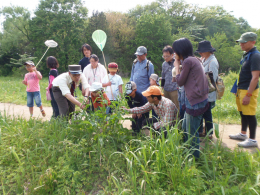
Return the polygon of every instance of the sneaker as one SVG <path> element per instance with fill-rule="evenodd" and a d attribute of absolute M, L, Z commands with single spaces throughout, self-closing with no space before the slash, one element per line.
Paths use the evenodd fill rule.
<path fill-rule="evenodd" d="M 42 116 L 45 117 L 46 115 L 45 111 L 43 110 L 41 110 Z"/>
<path fill-rule="evenodd" d="M 248 139 L 244 140 L 246 141 L 240 142 L 237 144 L 238 146 L 247 148 L 248 147 L 258 147 L 258 145 L 257 141 L 253 141 L 250 139 Z"/>
<path fill-rule="evenodd" d="M 245 136 L 241 135 L 241 133 L 239 133 L 234 135 L 229 135 L 230 139 L 240 140 L 244 140 L 248 139 L 247 135 L 243 135 Z"/>

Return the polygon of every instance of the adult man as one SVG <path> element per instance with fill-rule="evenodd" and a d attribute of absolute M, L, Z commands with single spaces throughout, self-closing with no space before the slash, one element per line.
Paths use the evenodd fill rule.
<path fill-rule="evenodd" d="M 229 135 L 230 139 L 243 140 L 243 142 L 239 142 L 237 146 L 246 147 L 256 147 L 259 145 L 255 139 L 257 124 L 256 116 L 257 100 L 259 89 L 258 83 L 260 71 L 260 54 L 257 50 L 255 46 L 257 35 L 252 32 L 248 32 L 241 35 L 240 39 L 236 40 L 240 43 L 241 48 L 245 53 L 241 62 L 242 67 L 239 76 L 238 83 L 238 89 L 236 95 L 236 101 L 238 110 L 241 116 L 241 133 L 234 135 Z M 250 136 L 249 140 L 246 134 L 247 126 L 249 126 Z"/>
<path fill-rule="evenodd" d="M 165 131 L 167 126 L 169 126 L 174 125 L 176 120 L 177 120 L 178 110 L 172 101 L 162 96 L 163 95 L 159 87 L 157 86 L 150 86 L 146 91 L 142 92 L 142 95 L 146 97 L 148 101 L 145 105 L 141 107 L 137 107 L 130 109 L 123 107 L 124 110 L 128 111 L 133 114 L 142 114 L 148 112 L 153 109 L 154 109 L 155 113 L 160 117 L 158 122 L 158 119 L 152 118 L 147 121 L 143 121 L 143 125 L 150 124 L 155 130 L 160 131 L 158 130 Z"/>
<path fill-rule="evenodd" d="M 174 67 L 173 62 L 174 64 L 174 57 L 173 59 L 174 53 L 172 47 L 168 45 L 169 46 L 165 46 L 162 52 L 163 52 L 163 56 L 162 56 L 164 59 L 165 60 L 162 65 L 162 80 L 161 85 L 164 90 L 164 96 L 172 101 L 176 106 L 179 110 L 179 107 L 177 86 L 176 80 L 175 82 L 173 82 L 172 75 L 172 70 Z"/>
<path fill-rule="evenodd" d="M 85 105 L 78 101 L 74 96 L 74 93 L 77 98 L 76 93 L 76 87 L 80 84 L 78 83 L 82 83 L 82 88 L 84 92 L 85 98 L 85 99 L 88 103 L 89 86 L 90 87 L 85 77 L 82 73 L 80 65 L 69 65 L 69 72 L 64 73 L 60 75 L 53 80 L 52 87 L 54 97 L 58 105 L 60 115 L 63 116 L 67 116 L 71 113 L 75 111 L 75 105 L 79 106 L 82 110 L 85 106 Z"/>
<path fill-rule="evenodd" d="M 90 45 L 85 43 L 86 44 L 82 45 L 81 52 L 82 50 L 82 54 L 85 56 L 79 61 L 79 65 L 81 65 L 81 69 L 83 73 L 84 68 L 88 65 L 90 64 L 90 56 L 92 52 L 92 49 Z"/>
<path fill-rule="evenodd" d="M 146 57 L 147 55 L 147 51 L 146 47 L 142 46 L 140 46 L 139 48 L 138 46 L 136 53 L 134 54 L 138 57 L 137 58 L 133 63 L 132 68 L 130 81 L 134 81 L 136 83 L 137 87 L 137 91 L 142 92 L 146 90 L 150 85 L 150 83 L 149 79 L 152 73 L 153 75 L 154 71 L 154 67 L 153 64 L 149 61 L 148 61 Z"/>

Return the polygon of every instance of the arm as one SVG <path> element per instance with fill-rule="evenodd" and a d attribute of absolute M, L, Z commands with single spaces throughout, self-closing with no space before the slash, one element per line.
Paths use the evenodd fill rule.
<path fill-rule="evenodd" d="M 175 66 L 176 74 L 176 81 L 179 86 L 183 86 L 186 82 L 187 79 L 190 71 L 190 65 L 191 64 L 187 63 L 184 65 L 183 63 L 182 70 L 181 74 L 180 72 L 180 60 L 175 59 L 174 66 Z"/>
<path fill-rule="evenodd" d="M 27 76 L 25 74 L 24 81 L 23 79 L 22 83 L 27 86 Z"/>
<path fill-rule="evenodd" d="M 152 111 L 152 106 L 149 102 L 145 104 L 145 105 L 141 107 L 137 107 L 130 109 L 128 109 L 126 110 L 133 114 L 143 114 L 150 111 L 151 109 Z"/>
<path fill-rule="evenodd" d="M 162 77 L 161 84 L 162 90 L 164 87 L 165 81 L 165 77 L 164 66 L 164 62 L 162 65 Z"/>
<path fill-rule="evenodd" d="M 148 74 L 149 78 L 148 79 L 150 78 L 151 74 L 154 74 L 154 67 L 152 63 L 150 61 L 149 65 L 149 69 Z"/>
<path fill-rule="evenodd" d="M 123 97 L 123 92 L 122 85 L 119 85 L 119 88 L 120 96 Z"/>
<path fill-rule="evenodd" d="M 134 71 L 134 63 L 132 66 L 131 74 L 130 81 L 133 81 Z"/>
<path fill-rule="evenodd" d="M 49 80 L 49 84 L 48 89 L 51 89 L 52 85 L 52 83 L 55 77 L 52 75 L 50 75 Z"/>
<path fill-rule="evenodd" d="M 259 80 L 259 77 L 260 71 L 252 71 L 252 78 L 248 89 L 248 93 L 252 94 L 256 87 Z M 251 97 L 245 96 L 243 99 L 243 100 L 242 104 L 244 105 L 248 105 L 250 101 Z"/>
<path fill-rule="evenodd" d="M 33 67 L 33 71 L 35 72 L 38 79 L 41 80 L 42 78 L 42 76 L 40 72 L 38 71 L 37 71 L 36 67 Z"/>
<path fill-rule="evenodd" d="M 84 109 L 85 105 L 76 100 L 71 94 L 66 94 L 65 96 L 69 101 L 78 106 L 82 109 Z"/>

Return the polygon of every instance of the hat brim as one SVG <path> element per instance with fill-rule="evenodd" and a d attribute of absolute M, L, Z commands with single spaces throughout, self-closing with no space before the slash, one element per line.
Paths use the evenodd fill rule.
<path fill-rule="evenodd" d="M 135 55 L 144 55 L 145 53 L 140 52 L 136 52 Z"/>
<path fill-rule="evenodd" d="M 249 42 L 242 39 L 238 39 L 238 40 L 235 41 L 237 42 L 244 43 Z"/>
<path fill-rule="evenodd" d="M 24 65 L 28 65 L 35 66 L 34 64 L 24 63 Z"/>
<path fill-rule="evenodd" d="M 90 87 L 89 90 L 91 92 L 100 91 L 104 89 L 102 88 L 94 88 Z"/>
<path fill-rule="evenodd" d="M 195 51 L 197 53 L 201 53 L 210 52 L 214 52 L 217 50 L 215 48 L 211 48 L 209 49 L 203 49 L 199 50 L 199 49 Z"/>
<path fill-rule="evenodd" d="M 145 92 L 142 92 L 142 95 L 146 97 L 153 95 L 149 92 L 147 91 L 143 91 Z"/>
<path fill-rule="evenodd" d="M 127 95 L 131 94 L 133 90 L 126 90 L 125 94 Z"/>
<path fill-rule="evenodd" d="M 82 71 L 68 71 L 72 74 L 82 74 Z"/>

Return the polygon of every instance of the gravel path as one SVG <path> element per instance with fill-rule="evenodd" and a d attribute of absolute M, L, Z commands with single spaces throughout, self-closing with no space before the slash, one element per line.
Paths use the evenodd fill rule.
<path fill-rule="evenodd" d="M 220 139 L 222 139 L 222 144 L 227 147 L 231 149 L 232 149 L 236 148 L 239 141 L 229 139 L 228 135 L 231 134 L 235 134 L 239 132 L 240 132 L 240 125 L 221 124 L 219 125 L 220 135 Z M 29 110 L 27 106 L 23 105 L 18 105 L 7 103 L 0 103 L 0 110 L 1 114 L 5 114 L 10 115 L 14 117 L 21 117 L 27 119 L 31 118 L 30 117 Z M 44 109 L 46 113 L 46 117 L 42 117 L 41 112 L 40 114 L 40 109 L 36 107 L 34 107 L 34 117 L 35 117 L 42 120 L 50 120 L 50 119 L 52 115 L 52 107 L 44 107 Z M 123 123 L 124 127 L 130 129 L 131 121 L 127 120 L 126 119 Z M 259 147 L 257 148 L 252 148 L 242 149 L 249 152 L 254 152 L 259 151 Z M 257 140 L 260 147 L 260 127 L 258 127 L 257 130 Z M 216 142 L 217 138 L 214 136 L 212 141 Z"/>

